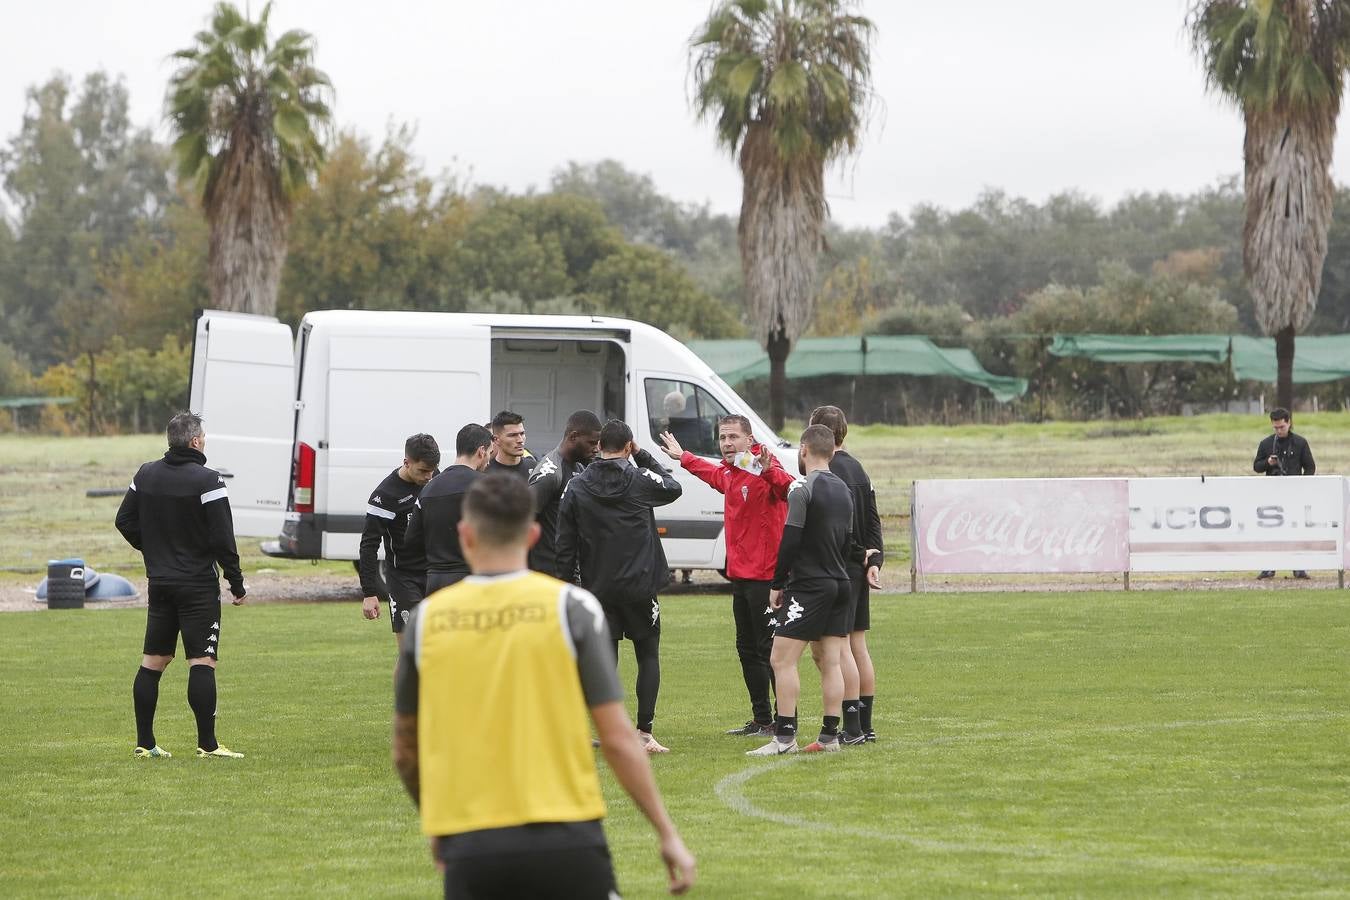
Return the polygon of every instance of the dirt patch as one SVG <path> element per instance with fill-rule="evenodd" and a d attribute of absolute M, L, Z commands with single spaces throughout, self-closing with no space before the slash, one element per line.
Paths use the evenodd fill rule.
<path fill-rule="evenodd" d="M 359 602 L 361 598 L 359 584 L 354 576 L 326 575 L 288 575 L 254 574 L 246 578 L 249 593 L 246 603 L 289 603 L 347 601 Z M 32 586 L 0 585 L 0 612 L 46 609 L 46 603 L 36 600 L 35 589 L 40 578 L 35 577 Z M 136 598 L 125 600 L 87 602 L 86 609 L 110 609 L 146 606 L 146 580 L 142 577 L 130 579 L 139 592 Z"/>
<path fill-rule="evenodd" d="M 1124 587 L 1121 575 L 1103 576 L 986 576 L 930 577 L 918 586 L 921 593 L 1009 592 L 1076 592 L 1121 591 Z M 249 604 L 274 603 L 359 602 L 362 594 L 354 576 L 254 574 L 248 578 Z M 1204 575 L 1168 576 L 1131 576 L 1131 589 L 1137 591 L 1271 590 L 1338 589 L 1337 572 L 1313 572 L 1308 580 L 1295 580 L 1286 572 L 1271 580 L 1257 581 L 1254 573 L 1247 575 L 1224 573 Z M 730 584 L 714 572 L 694 571 L 691 583 L 682 583 L 679 579 L 660 593 L 664 597 L 729 594 Z M 25 611 L 46 608 L 46 604 L 35 599 L 36 576 L 31 587 L 0 585 L 0 612 Z M 86 608 L 109 609 L 146 606 L 146 584 L 144 578 L 131 579 L 140 594 L 129 600 L 88 602 Z M 910 593 L 908 572 L 883 573 L 883 593 Z"/>

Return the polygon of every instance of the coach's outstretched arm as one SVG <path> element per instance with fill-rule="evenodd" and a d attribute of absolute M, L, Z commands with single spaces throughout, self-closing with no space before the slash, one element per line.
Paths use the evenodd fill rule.
<path fill-rule="evenodd" d="M 634 726 L 620 700 L 591 707 L 590 711 L 605 759 L 619 782 L 652 825 L 659 837 L 661 856 L 667 868 L 669 892 L 673 894 L 684 894 L 696 881 L 696 860 L 686 846 L 667 812 L 651 771 L 646 752 L 634 738 Z"/>

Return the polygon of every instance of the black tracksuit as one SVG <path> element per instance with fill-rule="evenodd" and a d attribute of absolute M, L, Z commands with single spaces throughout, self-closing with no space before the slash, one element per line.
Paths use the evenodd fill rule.
<path fill-rule="evenodd" d="M 585 462 L 571 463 L 562 456 L 561 447 L 557 447 L 539 461 L 529 475 L 528 484 L 533 498 L 536 517 L 541 527 L 540 537 L 528 553 L 528 565 L 530 569 L 551 576 L 555 574 L 556 558 L 555 545 L 560 501 L 570 480 L 585 468 Z M 574 575 L 568 575 L 564 580 L 573 581 Z"/>
<path fill-rule="evenodd" d="M 1303 475 L 1310 476 L 1315 474 L 1316 466 L 1308 443 L 1306 439 L 1290 431 L 1285 438 L 1279 438 L 1273 434 L 1269 435 L 1259 443 L 1253 467 L 1254 471 L 1269 476 L 1294 476 Z M 1271 467 L 1268 463 L 1268 458 L 1273 455 L 1278 458 L 1277 465 Z"/>
<path fill-rule="evenodd" d="M 459 540 L 458 525 L 462 517 L 464 496 L 472 485 L 483 474 L 463 464 L 455 464 L 435 477 L 423 489 L 409 521 L 407 542 L 424 547 L 427 566 L 426 592 L 428 596 L 440 589 L 455 584 L 471 573 L 463 554 Z"/>
<path fill-rule="evenodd" d="M 639 451 L 631 462 L 621 458 L 596 460 L 570 481 L 561 501 L 558 517 L 554 576 L 569 581 L 575 567 L 581 574 L 581 584 L 604 604 L 651 600 L 668 581 L 670 570 L 656 530 L 653 508 L 669 504 L 681 496 L 682 486 L 647 451 Z"/>
<path fill-rule="evenodd" d="M 660 613 L 657 592 L 670 580 L 667 562 L 657 531 L 653 509 L 673 502 L 682 494 L 682 486 L 648 452 L 639 450 L 631 462 L 621 458 L 595 460 L 568 482 L 559 504 L 553 574 L 568 582 L 579 572 L 581 584 L 599 599 L 606 616 L 617 659 L 618 640 L 626 636 L 632 641 L 636 662 L 636 725 L 641 732 L 652 732 L 660 683 Z"/>
<path fill-rule="evenodd" d="M 422 486 L 402 480 L 398 468 L 383 479 L 369 497 L 364 527 L 360 540 L 358 569 L 363 597 L 383 596 L 378 569 L 378 549 L 383 543 L 387 565 L 419 580 L 425 578 L 426 566 L 425 552 L 419 543 L 408 546 L 406 539 L 409 515 L 415 507 Z"/>
<path fill-rule="evenodd" d="M 223 476 L 205 466 L 206 458 L 201 452 L 188 448 L 170 448 L 161 459 L 140 466 L 117 513 L 116 527 L 126 540 L 143 554 L 149 585 L 218 589 L 220 576 L 215 566 L 218 562 L 233 596 L 244 597 L 245 590 L 233 529 L 232 517 Z"/>

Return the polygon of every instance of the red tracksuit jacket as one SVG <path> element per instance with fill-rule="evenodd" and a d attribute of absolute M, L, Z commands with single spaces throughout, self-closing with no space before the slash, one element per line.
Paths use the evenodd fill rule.
<path fill-rule="evenodd" d="M 743 580 L 772 581 L 787 513 L 787 493 L 794 479 L 775 458 L 769 468 L 756 475 L 726 462 L 712 463 L 687 451 L 681 455 L 680 463 L 682 467 L 724 495 L 724 524 L 726 536 L 728 578 Z"/>

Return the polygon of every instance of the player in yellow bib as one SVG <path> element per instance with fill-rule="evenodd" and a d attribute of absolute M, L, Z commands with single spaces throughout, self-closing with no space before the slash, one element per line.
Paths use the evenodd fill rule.
<path fill-rule="evenodd" d="M 605 812 L 590 739 L 592 723 L 606 759 L 617 778 L 657 831 L 672 893 L 683 893 L 695 880 L 695 862 L 670 819 L 625 709 L 603 611 L 589 592 L 525 568 L 528 548 L 539 534 L 529 490 L 521 479 L 494 473 L 475 482 L 466 495 L 459 530 L 461 547 L 474 575 L 425 599 L 408 623 L 396 675 L 394 758 L 401 779 L 420 810 L 422 827 L 443 870 L 446 898 L 618 897 L 601 820 Z M 501 740 L 482 740 L 482 734 L 503 736 Z"/>

